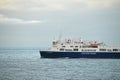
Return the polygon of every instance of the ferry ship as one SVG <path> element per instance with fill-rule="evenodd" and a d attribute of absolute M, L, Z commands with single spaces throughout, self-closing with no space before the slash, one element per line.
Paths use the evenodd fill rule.
<path fill-rule="evenodd" d="M 54 40 L 52 43 L 52 48 L 48 50 L 40 51 L 41 58 L 105 58 L 120 59 L 120 47 L 110 46 L 105 45 L 103 42 L 91 41 L 84 41 L 80 39 L 76 40 L 70 39 L 67 39 L 63 40 Z"/>

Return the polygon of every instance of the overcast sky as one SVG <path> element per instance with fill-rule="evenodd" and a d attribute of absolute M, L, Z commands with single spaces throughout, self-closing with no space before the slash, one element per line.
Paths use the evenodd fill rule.
<path fill-rule="evenodd" d="M 120 44 L 120 0 L 0 0 L 0 47 L 7 47 L 5 48 L 14 47 L 34 47 L 32 48 L 41 47 L 47 47 L 51 46 L 51 42 L 54 38 L 58 38 L 61 33 L 62 35 L 62 39 L 67 38 L 82 38 L 85 40 L 96 41 L 100 41 L 104 42 L 109 45 L 115 45 L 119 46 Z"/>

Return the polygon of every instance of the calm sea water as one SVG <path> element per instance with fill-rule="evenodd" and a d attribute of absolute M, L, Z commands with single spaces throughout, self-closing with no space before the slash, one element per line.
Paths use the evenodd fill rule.
<path fill-rule="evenodd" d="M 0 50 L 0 80 L 120 80 L 120 59 L 40 59 L 39 50 Z"/>

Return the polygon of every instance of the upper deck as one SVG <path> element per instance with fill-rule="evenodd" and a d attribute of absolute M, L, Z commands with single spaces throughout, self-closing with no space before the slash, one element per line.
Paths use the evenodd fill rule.
<path fill-rule="evenodd" d="M 106 46 L 103 42 L 91 41 L 85 41 L 78 39 L 80 40 L 77 40 L 67 39 L 63 41 L 59 40 L 55 40 L 52 42 L 52 46 L 51 50 L 54 51 L 74 51 L 89 52 L 120 52 L 120 47 Z"/>

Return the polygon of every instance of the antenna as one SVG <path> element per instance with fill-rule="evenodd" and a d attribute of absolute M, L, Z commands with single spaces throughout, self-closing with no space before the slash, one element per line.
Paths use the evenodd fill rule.
<path fill-rule="evenodd" d="M 62 32 L 61 34 L 60 32 L 58 40 L 60 41 L 62 36 Z"/>

